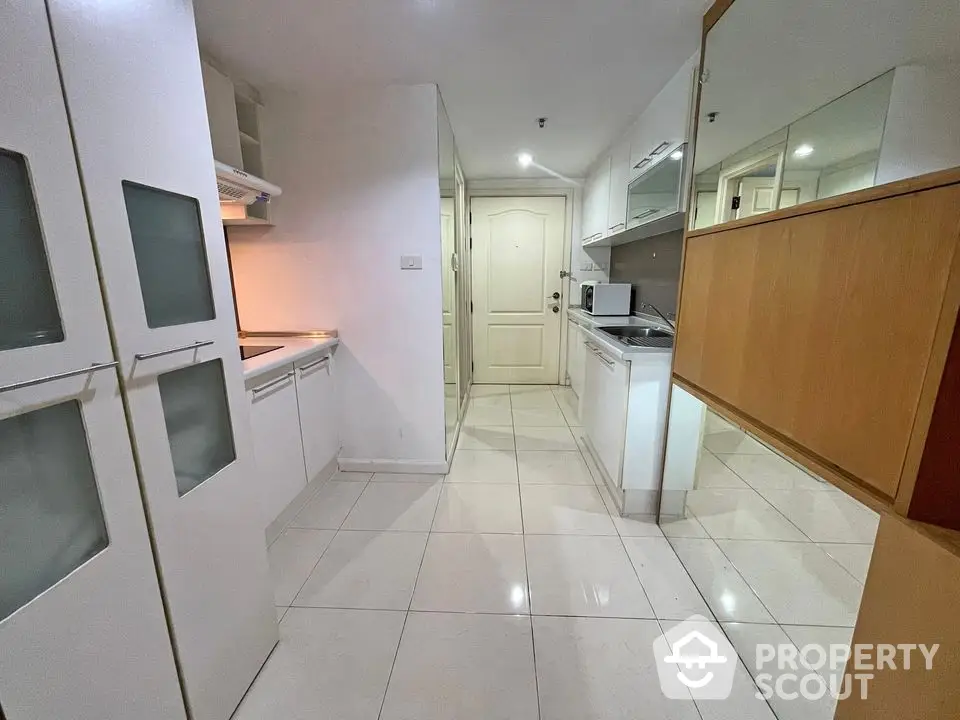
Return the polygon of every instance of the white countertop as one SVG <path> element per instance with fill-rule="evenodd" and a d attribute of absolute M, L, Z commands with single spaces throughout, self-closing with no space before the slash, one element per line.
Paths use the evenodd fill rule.
<path fill-rule="evenodd" d="M 291 363 L 314 354 L 336 347 L 339 343 L 339 337 L 320 338 L 298 337 L 249 337 L 238 340 L 238 346 L 267 346 L 280 345 L 281 349 L 266 353 L 242 362 L 244 378 L 248 379 Z"/>
<path fill-rule="evenodd" d="M 639 355 L 660 354 L 669 354 L 673 352 L 673 348 L 648 348 L 625 345 L 597 329 L 602 326 L 613 327 L 633 326 L 652 327 L 672 331 L 664 322 L 644 316 L 594 316 L 587 313 L 578 308 L 568 308 L 568 317 L 579 325 L 586 336 L 603 351 L 623 362 L 630 362 L 631 358 Z"/>

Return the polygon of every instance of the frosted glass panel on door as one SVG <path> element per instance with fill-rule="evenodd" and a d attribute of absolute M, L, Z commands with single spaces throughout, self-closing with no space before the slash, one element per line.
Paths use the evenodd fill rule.
<path fill-rule="evenodd" d="M 123 189 L 148 328 L 159 328 L 214 319 L 215 315 L 202 230 L 199 205 L 196 199 L 124 181 Z"/>
<path fill-rule="evenodd" d="M 52 586 L 107 546 L 108 538 L 79 403 L 71 401 L 27 413 L 0 421 L 0 621 Z"/>
<path fill-rule="evenodd" d="M 222 363 L 217 360 L 190 366 L 158 376 L 158 384 L 179 495 L 183 496 L 235 460 L 236 456 L 225 386 Z"/>
<path fill-rule="evenodd" d="M 32 189 L 26 160 L 22 155 L 0 149 L 0 351 L 59 342 L 65 339 L 53 287 L 40 223 Z"/>

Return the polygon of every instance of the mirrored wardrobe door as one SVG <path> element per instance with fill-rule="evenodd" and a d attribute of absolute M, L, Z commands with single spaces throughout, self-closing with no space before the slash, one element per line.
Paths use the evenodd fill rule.
<path fill-rule="evenodd" d="M 88 720 L 139 718 L 186 718 L 183 705 L 127 429 L 48 22 L 43 4 L 18 2 L 6 7 L 0 29 L 0 94 L 5 99 L 0 109 L 0 706 L 5 720 L 66 717 Z"/>
<path fill-rule="evenodd" d="M 254 457 L 212 155 L 193 13 L 189 2 L 117 3 L 112 0 L 48 0 L 104 284 L 157 553 L 187 699 L 193 720 L 224 720 L 230 716 L 278 639 Z"/>

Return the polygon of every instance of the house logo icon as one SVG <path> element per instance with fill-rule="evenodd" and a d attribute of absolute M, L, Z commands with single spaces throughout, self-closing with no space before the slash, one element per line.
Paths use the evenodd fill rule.
<path fill-rule="evenodd" d="M 666 632 L 654 642 L 653 646 L 661 687 L 666 697 L 673 699 L 726 699 L 730 695 L 737 664 L 737 655 L 719 627 L 702 616 L 695 615 Z"/>

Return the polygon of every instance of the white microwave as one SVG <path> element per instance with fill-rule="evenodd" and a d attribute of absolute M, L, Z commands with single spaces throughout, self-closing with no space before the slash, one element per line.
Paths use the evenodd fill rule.
<path fill-rule="evenodd" d="M 632 285 L 628 283 L 605 283 L 593 281 L 581 283 L 581 309 L 590 314 L 598 316 L 625 316 L 631 314 L 631 303 Z"/>

